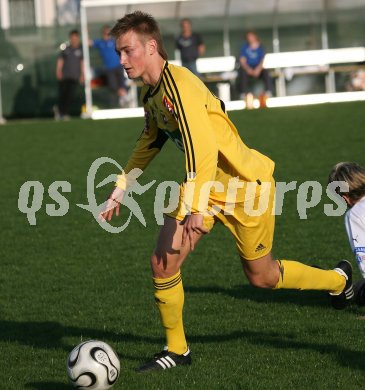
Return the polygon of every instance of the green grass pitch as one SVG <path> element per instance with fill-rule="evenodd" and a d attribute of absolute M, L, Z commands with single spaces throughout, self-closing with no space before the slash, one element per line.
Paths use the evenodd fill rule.
<path fill-rule="evenodd" d="M 66 359 L 73 346 L 86 339 L 98 339 L 111 343 L 121 358 L 121 376 L 114 389 L 326 389 L 363 389 L 365 377 L 365 308 L 354 307 L 338 312 L 329 307 L 326 294 L 317 292 L 273 291 L 251 288 L 241 271 L 232 236 L 220 225 L 198 245 L 182 269 L 186 294 L 184 316 L 187 335 L 193 354 L 192 367 L 144 375 L 135 373 L 133 369 L 163 347 L 164 339 L 153 297 L 149 260 L 159 229 L 154 219 L 153 208 L 156 184 L 144 194 L 136 197 L 146 219 L 146 229 L 134 216 L 127 229 L 119 234 L 110 234 L 100 228 L 90 213 L 77 207 L 78 203 L 86 204 L 86 176 L 91 163 L 98 157 L 107 156 L 124 164 L 143 125 L 142 119 L 105 121 L 76 120 L 60 123 L 48 121 L 10 123 L 0 128 L 1 237 L 0 258 L 0 389 L 38 389 L 57 390 L 70 388 L 66 377 Z M 364 145 L 364 102 L 293 108 L 232 112 L 230 116 L 246 144 L 270 156 L 276 163 L 275 180 L 284 182 L 316 180 L 325 185 L 329 170 L 336 162 L 350 160 L 365 164 Z M 348 244 L 342 217 L 326 217 L 322 206 L 330 201 L 325 196 L 319 205 L 308 211 L 308 219 L 300 221 L 296 208 L 296 192 L 290 192 L 285 199 L 283 214 L 277 218 L 273 253 L 280 258 L 293 259 L 330 268 L 343 258 L 351 259 L 357 280 L 359 275 Z M 144 185 L 152 180 L 181 180 L 184 176 L 184 157 L 169 141 L 140 180 Z M 30 226 L 25 215 L 18 210 L 18 196 L 21 185 L 28 180 L 40 181 L 45 189 L 42 207 L 36 214 L 37 226 Z M 54 203 L 46 191 L 53 181 L 69 181 L 72 191 L 64 194 L 69 203 L 69 210 L 64 217 L 49 217 L 45 205 Z M 97 176 L 97 182 L 117 170 L 110 164 L 102 167 Z M 95 190 L 98 202 L 105 200 L 111 186 Z M 119 224 L 128 216 L 124 213 Z"/>

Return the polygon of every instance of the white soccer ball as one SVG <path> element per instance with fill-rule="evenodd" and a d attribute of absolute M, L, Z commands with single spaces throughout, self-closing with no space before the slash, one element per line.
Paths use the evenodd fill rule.
<path fill-rule="evenodd" d="M 90 340 L 80 344 L 73 349 L 70 354 L 67 361 L 67 370 L 68 376 L 74 387 L 81 389 L 106 390 L 113 386 L 119 377 L 120 369 L 120 363 L 117 355 L 113 349 L 107 344 L 103 342 L 94 340 Z"/>

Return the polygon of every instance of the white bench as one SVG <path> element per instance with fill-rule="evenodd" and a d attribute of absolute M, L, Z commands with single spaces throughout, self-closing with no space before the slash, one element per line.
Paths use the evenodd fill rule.
<path fill-rule="evenodd" d="M 336 72 L 352 71 L 358 69 L 358 65 L 348 65 L 360 63 L 365 61 L 365 47 L 352 47 L 348 48 L 344 48 L 317 50 L 296 51 L 276 53 L 267 53 L 264 60 L 263 68 L 272 70 L 271 74 L 275 77 L 277 94 L 279 96 L 286 96 L 286 81 L 299 74 L 324 74 L 326 83 L 326 93 L 332 93 L 336 92 L 334 76 Z M 197 66 L 198 70 L 203 76 L 203 80 L 207 82 L 212 81 L 217 83 L 219 97 L 223 100 L 230 101 L 230 86 L 229 82 L 237 77 L 237 72 L 235 71 L 236 59 L 233 55 L 225 57 L 221 57 L 201 58 L 197 60 Z M 338 64 L 347 65 L 342 66 Z"/>
<path fill-rule="evenodd" d="M 226 102 L 231 100 L 230 87 L 230 81 L 235 80 L 237 76 L 237 72 L 235 71 L 236 59 L 234 56 L 227 56 L 223 57 L 215 57 L 201 58 L 197 59 L 197 70 L 201 75 L 203 81 L 207 83 L 212 82 L 217 83 L 218 97 L 222 100 Z M 181 60 L 171 60 L 170 63 L 177 65 L 181 65 Z"/>
<path fill-rule="evenodd" d="M 297 74 L 325 74 L 326 80 L 326 93 L 332 93 L 336 92 L 335 87 L 335 72 L 342 72 L 347 70 L 343 67 L 335 65 L 338 64 L 353 64 L 360 63 L 365 61 L 365 47 L 354 47 L 350 48 L 345 48 L 318 50 L 298 51 L 276 53 L 270 53 L 266 54 L 263 65 L 267 69 L 275 69 L 277 96 L 286 96 L 286 91 L 285 78 L 289 79 Z M 347 68 L 348 72 L 352 68 Z"/>
<path fill-rule="evenodd" d="M 347 71 L 355 68 L 351 67 L 335 66 L 339 64 L 355 64 L 365 61 L 365 47 L 354 47 L 352 48 L 345 48 L 321 50 L 298 51 L 275 53 L 267 53 L 264 60 L 264 68 L 272 70 L 272 74 L 275 78 L 276 82 L 276 90 L 278 96 L 286 96 L 286 89 L 285 80 L 290 78 L 298 74 L 325 74 L 326 80 L 326 92 L 331 93 L 335 92 L 335 80 L 334 76 L 335 72 Z M 236 57 L 232 56 L 227 56 L 223 57 L 215 57 L 199 58 L 197 61 L 197 68 L 204 82 L 213 82 L 217 83 L 218 95 L 223 101 L 230 101 L 230 82 L 237 77 L 236 64 Z M 132 94 L 136 103 L 137 101 L 137 84 L 133 83 Z M 181 65 L 181 61 L 177 60 L 170 60 L 169 62 L 176 65 Z"/>
<path fill-rule="evenodd" d="M 233 56 L 228 56 L 224 57 L 215 57 L 201 58 L 197 59 L 197 70 L 202 76 L 202 80 L 205 82 L 213 82 L 217 83 L 218 93 L 219 98 L 225 101 L 230 101 L 230 81 L 235 79 L 237 75 L 235 68 L 236 58 Z M 130 87 L 131 85 L 130 93 L 134 108 L 138 106 L 138 100 L 137 87 L 142 84 L 139 82 L 131 82 Z M 168 62 L 172 64 L 181 66 L 181 60 L 169 60 Z"/>
<path fill-rule="evenodd" d="M 326 93 L 336 93 L 334 73 L 339 72 L 346 72 L 358 69 L 359 65 L 347 65 L 365 62 L 365 47 L 352 47 L 348 48 L 344 48 L 317 50 L 296 51 L 276 53 L 267 53 L 264 60 L 263 68 L 272 70 L 272 74 L 276 80 L 277 96 L 286 96 L 286 90 L 285 79 L 291 79 L 294 75 L 303 74 L 325 74 L 326 80 Z M 218 96 L 224 100 L 230 100 L 229 86 L 228 82 L 236 78 L 237 74 L 235 70 L 236 60 L 235 56 L 228 56 L 226 57 L 221 57 L 201 58 L 197 60 L 197 66 L 198 70 L 203 76 L 203 80 L 207 82 L 211 81 L 218 82 Z"/>

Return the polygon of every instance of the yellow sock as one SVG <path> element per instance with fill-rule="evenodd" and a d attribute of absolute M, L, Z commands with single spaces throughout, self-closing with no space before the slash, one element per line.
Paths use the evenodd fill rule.
<path fill-rule="evenodd" d="M 161 320 L 162 324 L 165 328 L 168 350 L 177 354 L 184 354 L 187 350 L 187 344 L 184 331 L 182 314 L 184 302 L 184 291 L 180 272 L 169 278 L 163 279 L 153 278 L 155 289 L 155 297 L 156 303 L 160 312 Z"/>
<path fill-rule="evenodd" d="M 345 277 L 333 270 L 324 270 L 309 266 L 303 264 L 295 261 L 283 260 L 277 260 L 280 270 L 280 275 L 279 280 L 275 288 L 278 289 L 288 289 L 311 290 L 325 290 L 336 294 L 342 292 L 346 283 Z"/>

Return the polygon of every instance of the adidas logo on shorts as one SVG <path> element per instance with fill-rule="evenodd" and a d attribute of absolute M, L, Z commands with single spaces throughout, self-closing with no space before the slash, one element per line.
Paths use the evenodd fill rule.
<path fill-rule="evenodd" d="M 267 248 L 261 243 L 256 247 L 255 252 L 258 252 L 263 250 Z"/>

